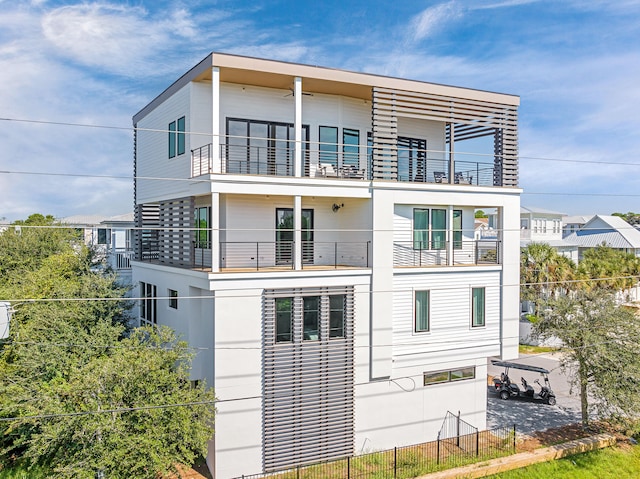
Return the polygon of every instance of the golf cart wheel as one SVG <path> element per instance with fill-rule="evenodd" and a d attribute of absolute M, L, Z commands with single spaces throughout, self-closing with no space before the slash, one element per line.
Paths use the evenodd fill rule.
<path fill-rule="evenodd" d="M 510 395 L 509 391 L 503 390 L 500 393 L 500 398 L 504 400 L 505 400 L 509 399 Z"/>
<path fill-rule="evenodd" d="M 556 397 L 554 396 L 549 396 L 547 402 L 548 404 L 553 406 L 554 405 L 556 404 Z"/>

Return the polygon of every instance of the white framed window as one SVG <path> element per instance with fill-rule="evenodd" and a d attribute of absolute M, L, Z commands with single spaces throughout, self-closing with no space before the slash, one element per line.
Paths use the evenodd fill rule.
<path fill-rule="evenodd" d="M 471 293 L 471 323 L 472 327 L 485 327 L 485 287 L 473 287 Z"/>
<path fill-rule="evenodd" d="M 414 332 L 418 333 L 421 332 L 426 332 L 430 331 L 430 293 L 428 290 L 414 291 Z"/>

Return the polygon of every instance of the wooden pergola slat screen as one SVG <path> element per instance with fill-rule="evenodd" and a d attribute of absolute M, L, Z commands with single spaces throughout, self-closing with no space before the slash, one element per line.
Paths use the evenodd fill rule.
<path fill-rule="evenodd" d="M 446 122 L 446 139 L 450 148 L 452 136 L 455 142 L 487 136 L 494 136 L 494 186 L 518 186 L 518 148 L 517 125 L 517 106 L 431 94 L 374 87 L 372 93 L 372 179 L 397 180 L 397 159 L 398 117 Z"/>

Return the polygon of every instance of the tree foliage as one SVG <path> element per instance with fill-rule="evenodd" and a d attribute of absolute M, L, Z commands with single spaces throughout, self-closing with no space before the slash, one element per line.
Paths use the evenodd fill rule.
<path fill-rule="evenodd" d="M 0 300 L 11 300 L 17 310 L 12 320 L 9 340 L 0 350 L 0 463 L 20 462 L 29 466 L 50 468 L 52 477 L 93 478 L 100 469 L 110 478 L 155 478 L 172 469 L 176 463 L 191 465 L 196 457 L 206 453 L 206 443 L 212 437 L 213 393 L 203 385 L 191 388 L 188 373 L 192 357 L 185 343 L 177 340 L 169 329 L 127 329 L 128 301 L 113 301 L 127 291 L 117 283 L 114 275 L 96 273 L 94 255 L 83 244 L 75 231 L 67 228 L 43 228 L 26 226 L 57 226 L 50 217 L 32 215 L 17 232 L 14 226 L 0 234 Z M 185 403 L 201 403 L 188 407 L 152 407 Z M 15 299 L 25 301 L 16 306 Z"/>
<path fill-rule="evenodd" d="M 533 242 L 521 250 L 520 276 L 522 287 L 522 298 L 534 302 L 564 292 L 573 287 L 572 282 L 575 278 L 576 268 L 574 263 L 568 258 L 561 255 L 550 244 Z"/>
<path fill-rule="evenodd" d="M 594 410 L 601 417 L 618 416 L 624 418 L 640 415 L 640 322 L 633 312 L 619 306 L 612 292 L 593 289 L 549 299 L 545 304 L 542 319 L 534 325 L 534 331 L 542 338 L 556 337 L 562 341 L 565 347 L 561 360 L 562 367 L 569 372 L 570 383 L 579 389 L 581 398 L 582 420 L 584 426 L 589 425 L 590 415 Z"/>
<path fill-rule="evenodd" d="M 581 261 L 578 267 L 578 277 L 582 280 L 581 282 L 586 289 L 598 289 L 613 292 L 626 290 L 636 285 L 640 274 L 640 259 L 634 255 L 623 251 L 611 248 L 604 244 L 595 248 L 589 249 L 585 252 Z"/>
<path fill-rule="evenodd" d="M 635 225 L 640 224 L 640 213 L 636 213 L 632 212 L 622 213 L 616 212 L 611 214 L 613 215 L 611 216 L 616 216 L 620 217 L 625 220 L 625 221 L 631 225 Z"/>

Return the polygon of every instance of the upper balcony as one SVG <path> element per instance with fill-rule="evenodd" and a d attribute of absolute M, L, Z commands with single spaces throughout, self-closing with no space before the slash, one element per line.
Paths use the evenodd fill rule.
<path fill-rule="evenodd" d="M 402 139 L 391 153 L 395 159 L 395 169 L 391 176 L 387 170 L 384 175 L 377 174 L 373 162 L 373 147 L 350 144 L 304 142 L 301 153 L 303 164 L 301 177 L 359 180 L 392 179 L 400 182 L 492 186 L 501 186 L 501 164 L 493 155 L 458 152 L 454 154 L 417 147 L 411 143 L 425 142 L 421 140 Z M 253 175 L 287 177 L 295 177 L 295 142 L 291 140 L 274 140 L 252 137 L 225 136 L 224 143 L 215 146 L 210 143 L 191 151 L 191 178 L 215 173 L 239 175 Z"/>

